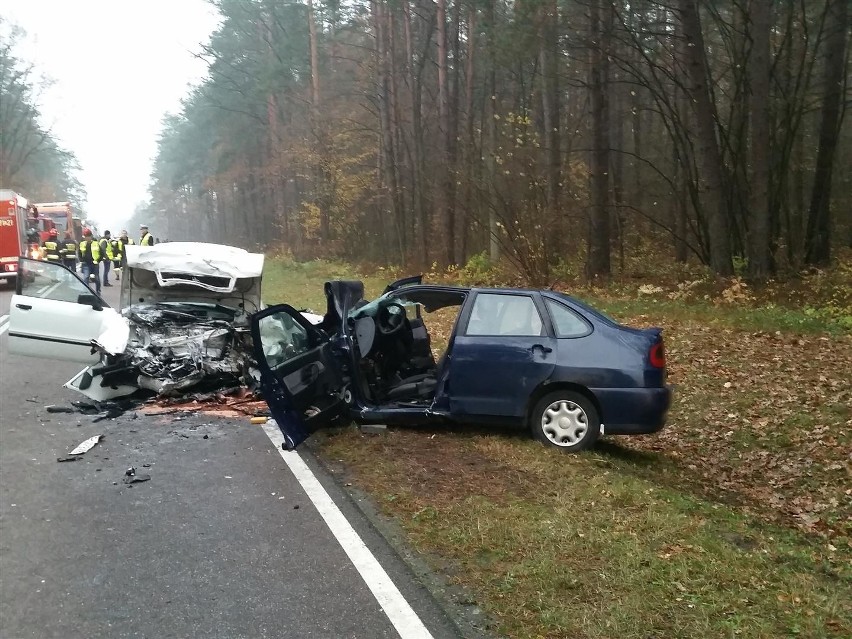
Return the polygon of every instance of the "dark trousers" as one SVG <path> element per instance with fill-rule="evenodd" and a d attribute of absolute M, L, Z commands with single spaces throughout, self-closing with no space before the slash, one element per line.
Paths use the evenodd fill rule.
<path fill-rule="evenodd" d="M 108 280 L 109 272 L 112 261 L 108 258 L 103 260 L 103 285 L 110 285 Z"/>
<path fill-rule="evenodd" d="M 63 265 L 72 272 L 76 272 L 76 259 L 64 259 L 63 261 Z"/>
<path fill-rule="evenodd" d="M 81 273 L 87 285 L 91 288 L 92 284 L 90 280 L 90 276 L 94 276 L 94 282 L 96 287 L 96 291 L 99 295 L 101 292 L 101 281 L 99 275 L 99 271 L 98 264 L 95 263 L 83 262 L 81 266 Z"/>

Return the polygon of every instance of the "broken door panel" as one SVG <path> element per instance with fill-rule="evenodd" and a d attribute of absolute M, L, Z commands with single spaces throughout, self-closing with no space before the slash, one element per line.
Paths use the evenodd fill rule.
<path fill-rule="evenodd" d="M 342 383 L 338 365 L 331 353 L 331 345 L 325 335 L 290 305 L 278 305 L 262 311 L 252 317 L 252 335 L 255 356 L 260 370 L 262 393 L 284 435 L 287 447 L 292 449 L 307 437 L 311 426 L 325 424 L 338 415 L 343 405 L 340 395 Z"/>

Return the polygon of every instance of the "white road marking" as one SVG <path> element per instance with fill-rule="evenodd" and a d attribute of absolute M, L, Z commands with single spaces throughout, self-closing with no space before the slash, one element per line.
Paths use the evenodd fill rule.
<path fill-rule="evenodd" d="M 402 639 L 433 639 L 431 634 L 355 530 L 331 498 L 310 469 L 296 451 L 282 450 L 283 436 L 278 426 L 274 423 L 264 425 L 263 429 L 285 462 L 312 502 L 390 620 Z"/>
<path fill-rule="evenodd" d="M 0 317 L 0 336 L 8 329 L 9 325 L 9 314 Z"/>

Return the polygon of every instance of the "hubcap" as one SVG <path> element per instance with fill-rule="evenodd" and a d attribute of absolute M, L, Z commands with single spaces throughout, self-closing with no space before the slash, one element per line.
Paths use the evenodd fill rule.
<path fill-rule="evenodd" d="M 559 400 L 552 403 L 544 410 L 541 421 L 542 430 L 549 440 L 554 444 L 561 447 L 567 447 L 579 443 L 588 430 L 589 426 L 586 412 L 577 404 L 568 400 Z"/>

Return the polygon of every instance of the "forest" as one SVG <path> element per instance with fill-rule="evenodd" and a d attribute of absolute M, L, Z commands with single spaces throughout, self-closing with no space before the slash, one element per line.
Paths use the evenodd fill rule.
<path fill-rule="evenodd" d="M 843 117 L 849 102 L 849 3 L 845 0 L 630 0 L 401 0 L 382 2 L 219 0 L 222 22 L 204 50 L 210 75 L 184 99 L 182 111 L 165 119 L 152 177 L 150 205 L 142 212 L 164 237 L 204 239 L 291 253 L 295 258 L 328 257 L 406 265 L 463 265 L 472 257 L 506 260 L 533 282 L 546 282 L 563 261 L 581 261 L 586 277 L 604 277 L 618 270 L 626 255 L 648 246 L 663 247 L 672 261 L 696 260 L 723 276 L 741 272 L 755 278 L 831 262 L 832 251 L 852 243 L 852 134 Z"/>
<path fill-rule="evenodd" d="M 76 175 L 79 166 L 75 155 L 62 147 L 43 120 L 39 106 L 43 90 L 50 81 L 38 75 L 32 64 L 17 55 L 16 49 L 24 33 L 19 28 L 0 18 L 0 187 L 13 189 L 33 201 L 71 201 L 78 212 L 84 209 L 86 192 Z"/>

